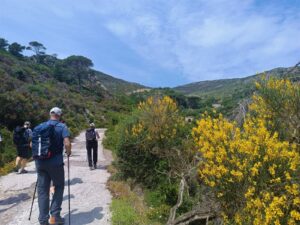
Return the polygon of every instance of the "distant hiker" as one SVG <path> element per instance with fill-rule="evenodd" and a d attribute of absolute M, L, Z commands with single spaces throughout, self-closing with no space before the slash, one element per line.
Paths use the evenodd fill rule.
<path fill-rule="evenodd" d="M 100 138 L 99 134 L 95 129 L 95 125 L 96 124 L 92 123 L 90 124 L 90 128 L 86 130 L 86 146 L 88 158 L 88 162 L 90 170 L 96 169 L 97 167 L 97 163 L 98 153 L 97 155 L 98 149 L 98 139 Z M 93 150 L 93 155 L 92 153 Z"/>
<path fill-rule="evenodd" d="M 68 129 L 65 124 L 61 123 L 60 121 L 62 114 L 62 109 L 55 107 L 50 110 L 50 120 L 47 121 L 39 125 L 34 129 L 32 137 L 32 153 L 35 160 L 38 177 L 37 184 L 39 212 L 39 221 L 41 225 L 56 224 L 64 224 L 64 220 L 60 215 L 62 208 L 61 208 L 63 196 L 65 180 L 63 156 L 63 148 L 65 147 L 67 156 L 71 156 L 71 149 L 70 134 Z M 49 206 L 49 194 L 51 180 L 53 183 L 54 189 L 55 189 L 50 207 Z M 50 217 L 49 214 L 49 207 L 50 209 Z"/>
<path fill-rule="evenodd" d="M 17 154 L 15 171 L 19 174 L 25 173 L 29 172 L 25 169 L 28 159 L 31 157 L 30 150 L 30 143 L 32 136 L 32 132 L 30 128 L 31 124 L 29 121 L 26 121 L 22 127 L 21 126 L 17 126 L 14 131 L 13 136 L 13 141 L 16 146 L 17 150 Z"/>

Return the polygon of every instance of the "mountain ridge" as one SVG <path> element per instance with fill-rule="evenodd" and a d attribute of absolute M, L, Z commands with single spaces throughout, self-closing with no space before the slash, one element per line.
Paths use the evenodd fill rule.
<path fill-rule="evenodd" d="M 248 85 L 253 86 L 254 82 L 262 78 L 264 76 L 262 75 L 280 77 L 287 75 L 292 77 L 300 75 L 300 70 L 298 67 L 290 74 L 285 74 L 290 71 L 292 67 L 279 67 L 270 70 L 245 77 L 239 78 L 233 78 L 213 80 L 209 80 L 194 82 L 178 86 L 173 88 L 175 90 L 187 95 L 202 96 L 206 95 L 211 94 L 215 96 L 223 92 L 228 92 L 232 93 L 236 89 L 238 85 L 243 85 L 247 89 L 251 88 Z"/>

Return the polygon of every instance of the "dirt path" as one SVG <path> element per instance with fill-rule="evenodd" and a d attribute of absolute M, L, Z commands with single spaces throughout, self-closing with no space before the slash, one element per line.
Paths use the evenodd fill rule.
<path fill-rule="evenodd" d="M 105 130 L 98 129 L 101 138 L 99 142 L 98 161 L 98 169 L 90 171 L 87 165 L 87 160 L 84 137 L 84 133 L 82 133 L 73 141 L 73 154 L 70 158 L 71 202 L 71 225 L 82 225 L 86 224 L 99 225 L 110 225 L 110 218 L 109 205 L 111 201 L 111 195 L 106 187 L 106 183 L 110 175 L 105 168 L 111 163 L 111 155 L 103 149 L 102 142 Z M 31 221 L 28 221 L 29 212 L 36 179 L 36 175 L 34 163 L 32 161 L 27 168 L 30 173 L 19 175 L 13 173 L 0 178 L 0 225 L 34 225 L 38 224 L 38 217 L 37 198 L 35 202 L 33 209 Z M 68 192 L 66 185 L 64 195 L 64 199 L 62 209 L 62 216 L 66 218 L 66 224 L 68 224 Z M 67 180 L 67 168 L 65 165 L 66 178 Z"/>

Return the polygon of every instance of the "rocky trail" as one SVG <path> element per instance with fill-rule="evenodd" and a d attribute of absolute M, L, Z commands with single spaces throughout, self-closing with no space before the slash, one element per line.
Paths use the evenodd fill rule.
<path fill-rule="evenodd" d="M 106 186 L 107 181 L 110 175 L 106 168 L 111 162 L 111 153 L 103 149 L 102 140 L 104 136 L 105 129 L 98 129 L 100 136 L 98 152 L 98 169 L 90 171 L 88 167 L 85 143 L 85 136 L 83 132 L 73 140 L 72 156 L 70 157 L 71 209 L 71 225 L 83 225 L 87 224 L 94 225 L 110 225 L 110 217 L 109 206 L 111 202 L 111 195 Z M 36 197 L 30 222 L 28 219 L 29 213 L 36 180 L 36 175 L 34 161 L 27 165 L 28 174 L 23 174 L 19 175 L 15 173 L 9 174 L 0 178 L 0 225 L 38 225 L 38 212 L 37 199 Z M 66 220 L 66 224 L 68 224 L 68 203 L 67 174 L 67 159 L 65 159 L 65 167 L 66 183 L 64 195 L 64 199 L 62 209 L 62 215 Z"/>

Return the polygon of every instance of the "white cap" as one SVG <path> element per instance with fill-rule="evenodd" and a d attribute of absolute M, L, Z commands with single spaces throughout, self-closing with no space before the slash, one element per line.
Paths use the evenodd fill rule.
<path fill-rule="evenodd" d="M 63 115 L 62 114 L 62 110 L 60 108 L 56 107 L 55 107 L 50 110 L 50 114 L 55 114 L 59 116 Z"/>
<path fill-rule="evenodd" d="M 90 123 L 90 127 L 95 127 L 95 124 L 94 123 Z"/>

